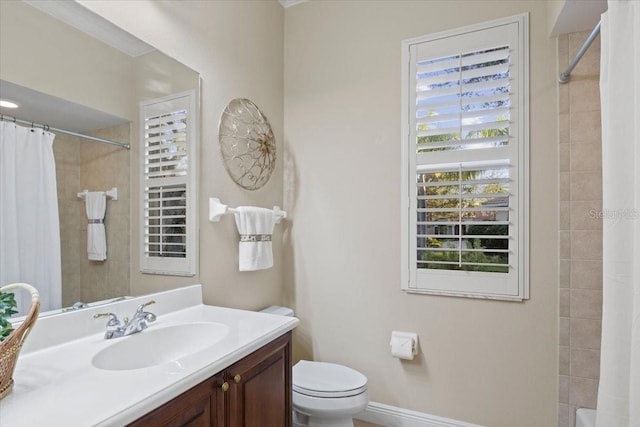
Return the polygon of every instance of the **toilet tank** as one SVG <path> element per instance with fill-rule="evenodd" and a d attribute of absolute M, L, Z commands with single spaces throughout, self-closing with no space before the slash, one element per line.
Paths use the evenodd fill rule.
<path fill-rule="evenodd" d="M 292 317 L 294 316 L 294 313 L 292 309 L 287 307 L 277 306 L 270 306 L 260 311 L 260 312 L 285 316 Z"/>

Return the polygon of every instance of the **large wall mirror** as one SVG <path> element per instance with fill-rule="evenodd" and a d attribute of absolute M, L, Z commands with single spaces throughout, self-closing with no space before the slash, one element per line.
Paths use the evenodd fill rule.
<path fill-rule="evenodd" d="M 2 1 L 0 7 L 0 97 L 16 101 L 20 107 L 16 109 L 0 108 L 4 123 L 11 123 L 13 118 L 51 127 L 131 145 L 131 150 L 53 131 L 55 137 L 53 142 L 59 223 L 61 284 L 58 296 L 47 303 L 48 291 L 43 291 L 43 311 L 66 309 L 100 301 L 110 301 L 130 294 L 130 286 L 131 264 L 132 242 L 132 212 L 137 212 L 139 198 L 138 181 L 140 141 L 139 132 L 140 103 L 190 90 L 200 91 L 198 73 L 149 46 L 74 2 Z M 88 221 L 85 202 L 78 194 L 84 190 L 104 191 L 117 188 L 117 200 L 106 198 L 105 224 L 107 247 L 106 260 L 98 261 L 89 259 L 87 244 Z M 0 182 L 5 193 L 10 179 Z M 2 280 L 17 281 L 15 274 Z M 27 251 L 27 256 L 37 256 L 35 251 Z M 37 287 L 46 287 L 47 283 L 33 284 Z M 8 252 L 11 248 L 2 246 L 1 251 Z M 0 210 L 8 206 L 4 200 Z M 0 275 L 8 275 L 6 268 Z"/>

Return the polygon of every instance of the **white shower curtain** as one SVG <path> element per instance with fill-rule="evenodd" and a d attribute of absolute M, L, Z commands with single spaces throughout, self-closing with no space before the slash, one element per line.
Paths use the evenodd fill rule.
<path fill-rule="evenodd" d="M 54 134 L 38 129 L 25 128 L 10 122 L 0 122 L 0 286 L 16 282 L 25 282 L 37 288 L 40 294 L 42 311 L 61 307 L 61 271 L 60 238 L 55 163 L 53 152 L 53 144 Z M 19 304 L 20 314 L 26 314 L 30 299 L 25 298 Z"/>
<path fill-rule="evenodd" d="M 602 16 L 601 35 L 601 84 L 603 183 L 603 311 L 600 379 L 597 406 L 597 427 L 640 427 L 640 419 L 640 76 L 640 1 L 609 0 L 607 12 Z"/>

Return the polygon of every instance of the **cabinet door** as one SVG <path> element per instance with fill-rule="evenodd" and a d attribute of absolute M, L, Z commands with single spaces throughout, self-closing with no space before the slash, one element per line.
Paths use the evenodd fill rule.
<path fill-rule="evenodd" d="M 227 393 L 228 405 L 228 414 L 229 427 L 291 427 L 292 423 L 291 402 L 292 395 L 291 376 L 291 333 L 289 332 L 233 365 L 225 371 L 225 380 L 231 385 Z"/>
<path fill-rule="evenodd" d="M 128 427 L 224 427 L 224 398 L 220 387 L 223 382 L 223 375 L 219 374 L 201 383 L 160 407 L 154 410 L 130 424 Z"/>

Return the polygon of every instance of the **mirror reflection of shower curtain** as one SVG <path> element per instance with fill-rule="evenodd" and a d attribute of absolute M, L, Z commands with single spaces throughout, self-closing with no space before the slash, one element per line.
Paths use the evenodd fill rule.
<path fill-rule="evenodd" d="M 0 286 L 17 282 L 24 282 L 32 285 L 38 289 L 41 299 L 41 312 L 61 307 L 61 263 L 59 222 L 55 163 L 53 151 L 54 134 L 35 128 L 26 128 L 10 122 L 0 122 Z M 20 315 L 25 314 L 31 301 L 26 294 L 24 298 L 16 295 L 19 300 Z"/>

